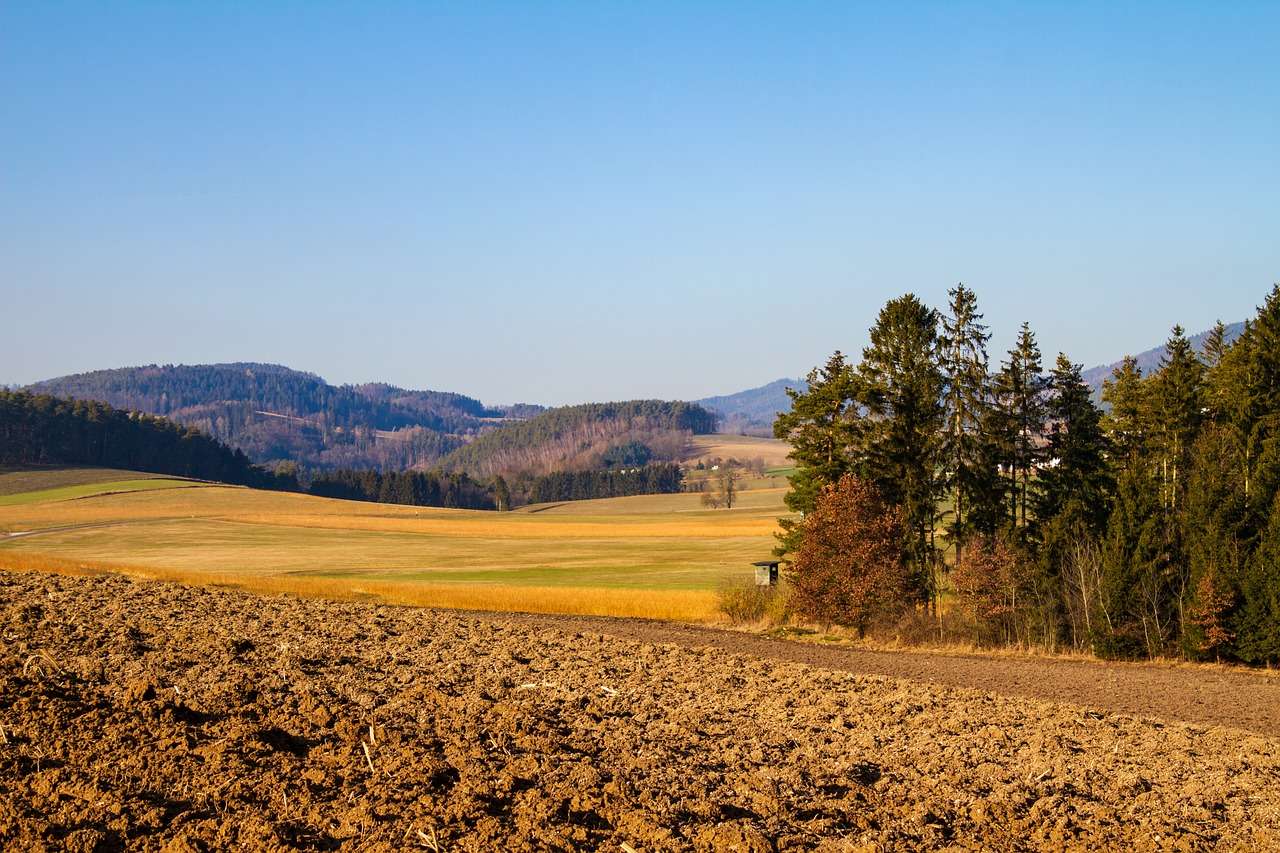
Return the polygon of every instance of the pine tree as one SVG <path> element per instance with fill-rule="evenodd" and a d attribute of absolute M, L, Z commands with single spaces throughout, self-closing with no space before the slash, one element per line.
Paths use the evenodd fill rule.
<path fill-rule="evenodd" d="M 1046 427 L 1045 395 L 1048 380 L 1043 375 L 1040 350 L 1028 323 L 1023 323 L 1016 343 L 995 380 L 995 393 L 1002 423 L 998 428 L 1008 443 L 1003 449 L 1006 455 L 1003 464 L 1009 478 L 1009 518 L 1012 525 L 1025 529 L 1033 517 L 1029 510 L 1034 505 L 1035 476 L 1043 455 L 1043 439 Z"/>
<path fill-rule="evenodd" d="M 1036 503 L 1036 515 L 1039 520 L 1047 520 L 1068 512 L 1082 521 L 1088 530 L 1096 534 L 1102 532 L 1108 515 L 1111 481 L 1106 458 L 1108 443 L 1101 426 L 1101 413 L 1092 401 L 1090 390 L 1083 380 L 1080 365 L 1072 364 L 1064 354 L 1059 354 L 1050 381 L 1052 392 L 1047 402 L 1046 411 L 1050 427 L 1047 453 L 1048 463 L 1040 472 L 1040 489 Z"/>
<path fill-rule="evenodd" d="M 1152 409 L 1147 419 L 1152 426 L 1154 443 L 1160 466 L 1163 505 L 1177 512 L 1183 505 L 1190 450 L 1202 422 L 1204 367 L 1196 355 L 1181 326 L 1174 326 L 1158 369 L 1152 377 L 1151 395 L 1147 398 Z"/>
<path fill-rule="evenodd" d="M 1103 547 L 1103 565 L 1101 613 L 1103 627 L 1094 641 L 1095 652 L 1103 657 L 1155 656 L 1163 650 L 1176 617 L 1172 604 L 1164 515 L 1160 507 L 1159 481 L 1139 466 L 1122 472 L 1118 480 L 1115 507 L 1109 519 Z"/>
<path fill-rule="evenodd" d="M 1242 600 L 1238 615 L 1234 621 L 1235 653 L 1240 659 L 1252 664 L 1274 664 L 1280 662 L 1280 499 L 1274 506 L 1260 542 L 1250 561 L 1242 583 Z"/>
<path fill-rule="evenodd" d="M 1183 521 L 1189 562 L 1187 618 L 1183 626 L 1184 650 L 1190 656 L 1232 654 L 1229 644 L 1221 635 L 1211 636 L 1213 627 L 1223 628 L 1238 597 L 1252 539 L 1252 523 L 1238 470 L 1242 456 L 1237 434 L 1226 424 L 1210 424 L 1202 430 L 1193 448 Z"/>
<path fill-rule="evenodd" d="M 784 499 L 789 511 L 802 514 L 813 511 L 820 491 L 854 469 L 857 460 L 853 450 L 862 432 L 862 420 L 857 401 L 860 384 L 857 374 L 841 352 L 836 351 L 824 366 L 809 372 L 807 390 L 803 392 L 788 388 L 787 393 L 792 402 L 790 410 L 779 415 L 774 424 L 774 435 L 791 443 L 790 458 L 796 463 L 796 472 L 789 477 L 790 490 Z M 779 556 L 796 552 L 804 529 L 794 519 L 781 519 L 777 552 Z"/>
<path fill-rule="evenodd" d="M 995 477 L 992 456 L 984 445 L 982 431 L 991 407 L 991 381 L 989 375 L 987 345 L 990 335 L 977 308 L 976 294 L 961 283 L 950 291 L 950 315 L 942 318 L 943 332 L 940 342 L 940 362 L 945 383 L 945 424 L 941 450 L 947 486 L 952 500 L 951 523 L 948 530 L 959 563 L 964 542 L 974 529 L 970 517 L 976 504 L 981 521 L 981 505 L 990 499 Z"/>
<path fill-rule="evenodd" d="M 917 588 L 924 599 L 934 601 L 938 592 L 934 535 L 939 487 L 940 434 L 944 423 L 943 380 L 937 361 L 939 315 L 911 294 L 887 302 L 870 332 L 871 345 L 865 349 L 859 371 L 863 382 L 862 401 L 868 413 L 866 441 L 866 474 L 889 505 L 900 507 L 908 539 L 907 550 Z"/>
<path fill-rule="evenodd" d="M 1103 427 L 1110 440 L 1118 467 L 1124 469 L 1134 466 L 1147 448 L 1146 402 L 1148 387 L 1134 356 L 1125 356 L 1121 364 L 1114 369 L 1110 378 L 1104 382 L 1102 399 L 1111 408 L 1103 419 Z"/>

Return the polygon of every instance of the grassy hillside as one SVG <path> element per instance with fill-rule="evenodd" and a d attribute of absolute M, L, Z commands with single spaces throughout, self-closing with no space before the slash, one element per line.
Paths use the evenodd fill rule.
<path fill-rule="evenodd" d="M 229 583 L 262 590 L 333 596 L 367 595 L 413 604 L 701 619 L 714 613 L 714 588 L 726 578 L 749 578 L 752 561 L 768 555 L 781 506 L 781 490 L 747 491 L 740 507 L 730 511 L 701 510 L 694 495 L 643 496 L 500 513 L 369 504 L 220 486 L 110 494 L 76 500 L 42 499 L 0 507 L 0 532 L 27 531 L 24 536 L 0 538 L 0 565 L 75 570 L 115 570 L 194 583 Z"/>

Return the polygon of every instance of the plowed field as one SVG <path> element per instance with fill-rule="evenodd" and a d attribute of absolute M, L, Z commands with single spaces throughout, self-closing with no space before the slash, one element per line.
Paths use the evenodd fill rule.
<path fill-rule="evenodd" d="M 251 595 L 121 579 L 6 573 L 0 582 L 0 847 L 8 849 L 253 849 L 604 850 L 1151 849 L 1273 849 L 1280 844 L 1280 739 L 1239 729 L 1134 717 L 1076 705 L 766 659 L 709 645 L 679 645 L 618 637 L 547 621 Z"/>

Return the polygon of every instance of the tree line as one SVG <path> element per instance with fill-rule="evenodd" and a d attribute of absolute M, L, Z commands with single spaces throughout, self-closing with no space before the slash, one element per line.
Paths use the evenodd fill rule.
<path fill-rule="evenodd" d="M 343 469 L 338 471 L 317 473 L 310 481 L 307 491 L 313 495 L 332 498 L 408 505 L 489 510 L 498 508 L 494 485 L 476 482 L 465 474 L 421 471 L 381 472 L 374 470 Z"/>
<path fill-rule="evenodd" d="M 561 471 L 533 478 L 528 488 L 529 502 L 536 503 L 583 500 L 650 494 L 676 493 L 682 491 L 683 473 L 679 465 L 672 463 L 655 463 L 637 467 L 590 471 Z"/>
<path fill-rule="evenodd" d="M 253 465 L 243 451 L 233 450 L 199 431 L 159 417 L 116 409 L 96 401 L 70 400 L 21 392 L 0 391 L 0 465 L 51 464 L 87 465 L 157 473 L 271 489 L 297 489 L 297 480 L 290 474 L 281 474 Z"/>
<path fill-rule="evenodd" d="M 1147 375 L 1128 357 L 1105 382 L 1100 409 L 1076 364 L 1062 353 L 1047 370 L 1031 326 L 1023 323 L 1013 346 L 995 366 L 988 359 L 989 332 L 973 291 L 962 285 L 952 289 L 945 314 L 907 294 L 881 309 L 859 364 L 838 352 L 809 375 L 806 392 L 789 391 L 794 407 L 775 422 L 775 434 L 792 442 L 797 469 L 786 504 L 802 517 L 783 520 L 778 553 L 793 556 L 797 605 L 821 619 L 859 626 L 911 609 L 941 617 L 960 611 L 981 641 L 1090 649 L 1106 658 L 1175 655 L 1266 663 L 1280 662 L 1280 286 L 1276 286 L 1234 343 L 1219 322 L 1198 353 L 1180 327 L 1174 327 L 1159 365 Z"/>

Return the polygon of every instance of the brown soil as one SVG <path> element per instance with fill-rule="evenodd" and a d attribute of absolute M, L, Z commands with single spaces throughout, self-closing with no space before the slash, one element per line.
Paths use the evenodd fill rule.
<path fill-rule="evenodd" d="M 1280 678 L 1276 673 L 1241 668 L 1141 663 L 1137 664 L 1109 663 L 1095 660 L 1045 657 L 1016 657 L 906 650 L 881 651 L 787 640 L 735 631 L 632 619 L 532 614 L 491 614 L 495 618 L 507 618 L 574 631 L 591 631 L 634 640 L 723 649 L 728 652 L 849 672 L 880 675 L 1075 704 L 1102 711 L 1177 721 L 1228 726 L 1280 738 Z"/>
<path fill-rule="evenodd" d="M 738 655 L 699 640 L 688 647 L 612 637 L 568 623 L 258 596 L 119 579 L 0 573 L 0 845 L 7 849 L 219 849 L 652 850 L 1099 849 L 1274 849 L 1280 846 L 1280 739 L 1233 729 L 1146 720 L 1057 703 Z M 837 651 L 772 643 L 786 655 Z M 1199 679 L 1198 670 L 1158 670 Z M 1120 682 L 1143 669 L 1119 667 Z"/>

